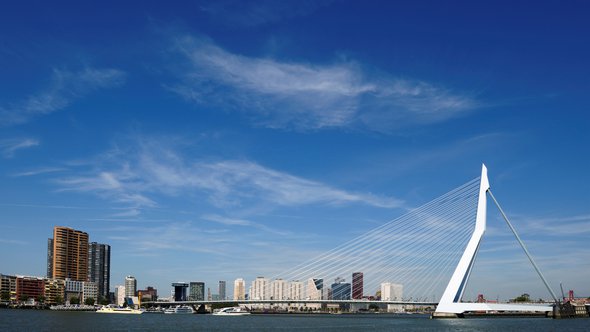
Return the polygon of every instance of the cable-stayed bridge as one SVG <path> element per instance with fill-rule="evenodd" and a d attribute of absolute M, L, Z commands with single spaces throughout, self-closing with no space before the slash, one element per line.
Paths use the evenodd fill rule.
<path fill-rule="evenodd" d="M 321 255 L 269 278 L 255 278 L 248 292 L 246 283 L 234 286 L 234 301 L 202 301 L 152 302 L 148 304 L 170 305 L 175 304 L 218 304 L 239 302 L 245 304 L 374 304 L 436 306 L 436 316 L 455 315 L 470 311 L 530 311 L 545 312 L 553 310 L 551 305 L 539 305 L 461 302 L 486 228 L 488 197 L 492 199 L 554 300 L 558 300 L 514 228 L 491 192 L 485 164 L 480 176 L 417 208 Z M 350 283 L 345 281 L 351 275 Z M 250 297 L 245 298 L 246 291 Z"/>

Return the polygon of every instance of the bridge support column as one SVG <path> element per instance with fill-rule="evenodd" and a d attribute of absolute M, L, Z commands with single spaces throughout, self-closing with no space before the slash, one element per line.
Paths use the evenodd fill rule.
<path fill-rule="evenodd" d="M 438 312 L 433 312 L 430 317 L 431 319 L 452 318 L 464 318 L 464 314 L 462 313 L 456 313 Z"/>

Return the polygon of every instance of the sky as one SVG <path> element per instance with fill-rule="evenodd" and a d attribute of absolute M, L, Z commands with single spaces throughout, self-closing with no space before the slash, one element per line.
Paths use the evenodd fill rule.
<path fill-rule="evenodd" d="M 4 4 L 0 16 L 0 247 L 0 273 L 43 276 L 46 270 L 46 242 L 56 224 L 89 232 L 90 240 L 112 245 L 111 287 L 123 283 L 125 275 L 135 275 L 139 287 L 156 286 L 161 296 L 168 296 L 173 281 L 205 281 L 215 294 L 218 280 L 227 280 L 230 290 L 234 279 L 276 275 L 387 222 L 480 175 L 482 162 L 488 166 L 491 188 L 556 292 L 560 284 L 582 296 L 590 296 L 589 276 L 590 194 L 585 186 L 590 183 L 590 102 L 590 28 L 587 21 L 590 5 L 583 1 L 411 1 L 219 1 L 144 1 L 112 2 L 18 1 Z M 526 292 L 537 298 L 550 298 L 493 205 L 488 210 L 489 226 L 465 297 L 473 300 L 480 292 L 491 298 L 508 299 Z"/>

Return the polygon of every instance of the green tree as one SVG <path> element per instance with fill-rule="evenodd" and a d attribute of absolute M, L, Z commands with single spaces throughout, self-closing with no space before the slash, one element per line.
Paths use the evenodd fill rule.
<path fill-rule="evenodd" d="M 36 301 L 40 303 L 44 303 L 45 301 L 45 297 L 43 295 L 39 295 L 38 297 L 37 295 Z"/>
<path fill-rule="evenodd" d="M 110 304 L 110 300 L 109 302 L 108 298 L 104 297 L 100 297 L 99 302 L 102 305 L 106 305 Z"/>
<path fill-rule="evenodd" d="M 514 299 L 515 302 L 530 302 L 530 295 L 525 293 L 519 296 Z"/>
<path fill-rule="evenodd" d="M 91 297 L 89 297 L 85 299 L 84 303 L 87 305 L 94 305 L 95 303 L 95 299 Z"/>
<path fill-rule="evenodd" d="M 56 305 L 57 304 L 59 305 L 64 303 L 63 297 L 59 295 L 58 294 L 55 298 Z"/>
<path fill-rule="evenodd" d="M 80 304 L 80 300 L 79 298 L 74 296 L 75 297 L 71 297 L 70 300 L 70 304 Z"/>
<path fill-rule="evenodd" d="M 3 301 L 10 301 L 10 293 L 5 291 L 1 293 L 0 298 Z"/>
<path fill-rule="evenodd" d="M 380 307 L 379 309 L 379 305 L 373 303 L 369 305 L 369 310 L 378 311 L 379 311 Z"/>

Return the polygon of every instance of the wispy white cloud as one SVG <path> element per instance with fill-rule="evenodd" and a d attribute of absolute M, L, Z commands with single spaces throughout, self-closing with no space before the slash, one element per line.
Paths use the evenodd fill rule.
<path fill-rule="evenodd" d="M 39 168 L 27 171 L 25 171 L 13 174 L 14 177 L 22 177 L 33 176 L 50 173 L 61 172 L 67 170 L 66 168 L 58 167 L 45 167 L 43 168 Z"/>
<path fill-rule="evenodd" d="M 128 151 L 115 151 L 105 154 L 102 160 L 92 160 L 91 169 L 82 173 L 59 178 L 57 182 L 61 191 L 73 191 L 93 193 L 133 208 L 158 207 L 157 197 L 161 195 L 173 197 L 189 194 L 204 195 L 214 207 L 232 207 L 262 205 L 267 207 L 296 206 L 315 204 L 341 205 L 355 203 L 384 208 L 395 208 L 403 206 L 403 201 L 389 197 L 384 197 L 367 193 L 358 193 L 335 188 L 317 181 L 307 179 L 265 167 L 252 161 L 234 160 L 208 161 L 204 158 L 193 160 L 182 156 L 171 147 L 160 142 L 144 140 L 138 148 L 132 148 Z"/>
<path fill-rule="evenodd" d="M 41 143 L 37 139 L 27 138 L 20 139 L 6 139 L 0 140 L 0 152 L 4 158 L 10 158 L 14 157 L 15 152 L 19 150 L 34 147 L 39 145 Z"/>
<path fill-rule="evenodd" d="M 120 212 L 116 213 L 111 215 L 111 217 L 135 217 L 139 216 L 141 212 L 140 211 L 138 208 L 128 208 L 130 209 L 125 209 Z"/>
<path fill-rule="evenodd" d="M 69 210 L 67 209 L 76 210 L 88 210 L 99 209 L 101 208 L 82 206 L 77 206 L 59 205 L 37 204 L 33 204 L 11 203 L 0 203 L 0 206 L 8 207 L 12 207 L 23 208 L 28 210 L 33 209 L 64 209 Z"/>
<path fill-rule="evenodd" d="M 351 61 L 324 65 L 280 61 L 275 59 L 250 57 L 229 52 L 205 38 L 185 36 L 176 39 L 176 50 L 186 58 L 187 67 L 180 75 L 181 83 L 168 88 L 189 100 L 200 103 L 211 103 L 248 112 L 258 124 L 269 127 L 308 130 L 332 127 L 357 127 L 386 132 L 406 125 L 432 123 L 458 116 L 476 107 L 476 101 L 469 96 L 456 94 L 445 88 L 421 81 L 397 78 L 386 74 L 370 76 L 359 64 Z"/>
<path fill-rule="evenodd" d="M 277 230 L 269 227 L 262 224 L 247 220 L 241 219 L 231 218 L 213 214 L 209 214 L 201 217 L 202 219 L 218 223 L 229 226 L 235 226 L 250 227 L 258 229 L 262 231 L 279 235 L 287 235 L 289 232 Z"/>
<path fill-rule="evenodd" d="M 123 83 L 125 79 L 125 75 L 122 71 L 115 69 L 97 69 L 89 67 L 75 72 L 54 68 L 50 85 L 44 90 L 29 96 L 22 101 L 13 103 L 7 106 L 0 106 L 0 126 L 6 126 L 20 124 L 30 121 L 34 117 L 51 113 L 66 108 L 75 100 L 83 97 L 94 90 L 117 86 Z"/>
<path fill-rule="evenodd" d="M 519 223 L 524 224 L 523 231 L 533 234 L 550 234 L 553 236 L 567 236 L 587 234 L 590 233 L 590 214 L 585 215 L 565 216 L 549 218 L 545 217 L 541 218 L 534 218 L 528 217 Z"/>

